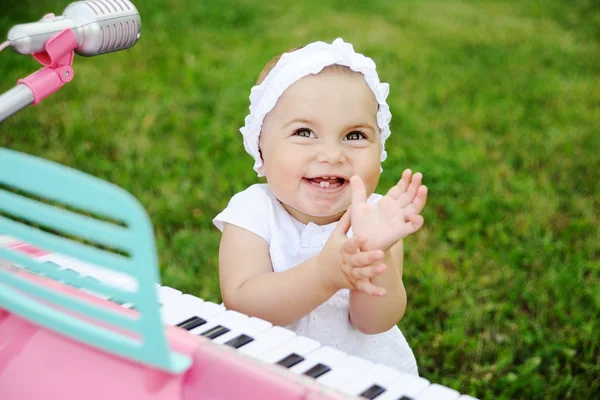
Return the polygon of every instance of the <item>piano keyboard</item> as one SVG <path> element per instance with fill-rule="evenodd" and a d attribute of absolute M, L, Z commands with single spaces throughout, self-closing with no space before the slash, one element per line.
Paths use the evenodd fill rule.
<path fill-rule="evenodd" d="M 217 344 L 228 346 L 241 354 L 267 364 L 276 365 L 300 376 L 313 378 L 322 385 L 346 396 L 382 400 L 476 400 L 472 397 L 438 384 L 433 384 L 421 377 L 403 374 L 392 368 L 350 355 L 333 348 L 321 345 L 318 341 L 298 335 L 294 332 L 261 319 L 248 316 L 232 310 L 227 310 L 224 306 L 207 301 L 170 287 L 157 285 L 157 292 L 160 304 L 161 317 L 165 325 L 178 327 L 187 331 L 191 334 L 201 336 Z M 58 269 L 70 271 L 75 274 L 96 279 L 123 289 L 135 290 L 138 282 L 126 275 L 91 266 L 55 253 L 34 255 L 40 261 L 55 264 Z M 8 245 L 7 240 L 0 235 L 0 246 Z M 120 304 L 124 307 L 131 308 L 133 304 Z"/>

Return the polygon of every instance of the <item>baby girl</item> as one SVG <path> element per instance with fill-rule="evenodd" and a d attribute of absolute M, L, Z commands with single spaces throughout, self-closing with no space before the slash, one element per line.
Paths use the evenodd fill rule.
<path fill-rule="evenodd" d="M 223 233 L 219 253 L 219 274 L 222 297 L 226 308 L 264 319 L 352 355 L 388 365 L 406 373 L 418 374 L 415 358 L 404 336 L 396 325 L 405 313 L 407 298 L 403 280 L 403 238 L 418 231 L 424 225 L 421 213 L 427 198 L 427 188 L 421 184 L 423 175 L 405 170 L 400 180 L 385 195 L 375 194 L 386 153 L 383 145 L 390 134 L 389 123 L 391 116 L 386 100 L 389 90 L 388 84 L 380 82 L 374 61 L 354 51 L 353 46 L 338 39 L 331 44 L 316 42 L 280 55 L 266 65 L 250 95 L 250 111 L 241 130 L 246 151 L 255 159 L 254 168 L 267 184 L 255 184 L 232 197 L 228 205 L 213 221 Z"/>

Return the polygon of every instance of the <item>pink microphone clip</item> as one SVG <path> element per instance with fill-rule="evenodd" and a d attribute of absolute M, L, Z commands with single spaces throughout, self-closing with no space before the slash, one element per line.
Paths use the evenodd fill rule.
<path fill-rule="evenodd" d="M 30 88 L 34 95 L 34 105 L 60 89 L 66 83 L 71 81 L 75 75 L 72 66 L 74 55 L 74 50 L 78 45 L 77 40 L 71 29 L 65 29 L 51 39 L 47 41 L 44 47 L 44 51 L 32 55 L 44 68 L 18 81 L 18 84 L 23 84 Z"/>

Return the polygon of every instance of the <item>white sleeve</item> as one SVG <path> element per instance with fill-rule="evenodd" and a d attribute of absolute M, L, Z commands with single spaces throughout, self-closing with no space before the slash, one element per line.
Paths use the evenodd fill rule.
<path fill-rule="evenodd" d="M 253 185 L 245 190 L 234 195 L 229 202 L 227 207 L 213 219 L 214 225 L 222 232 L 226 223 L 238 226 L 258 235 L 270 244 L 269 214 L 272 212 L 271 200 L 259 185 Z"/>

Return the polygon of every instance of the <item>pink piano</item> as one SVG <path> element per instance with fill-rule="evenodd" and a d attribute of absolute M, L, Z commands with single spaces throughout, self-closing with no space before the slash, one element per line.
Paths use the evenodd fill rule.
<path fill-rule="evenodd" d="M 245 315 L 160 284 L 152 226 L 142 206 L 129 193 L 109 183 L 60 165 L 6 149 L 0 149 L 0 400 L 95 400 L 116 399 L 139 400 L 208 400 L 247 399 L 316 400 L 353 398 L 469 400 L 474 399 L 451 389 L 342 352 L 263 320 Z"/>

